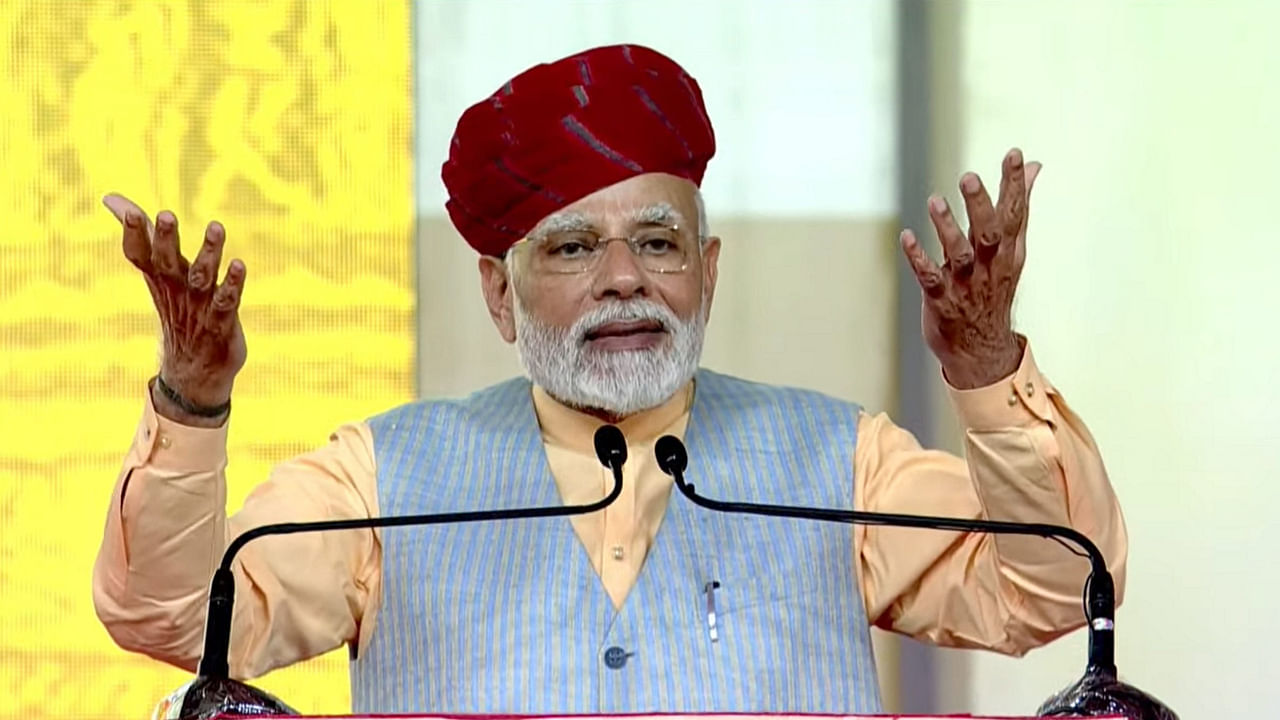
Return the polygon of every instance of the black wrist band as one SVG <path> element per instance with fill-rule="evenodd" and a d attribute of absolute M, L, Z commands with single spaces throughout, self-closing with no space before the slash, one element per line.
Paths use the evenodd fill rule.
<path fill-rule="evenodd" d="M 228 413 L 231 407 L 230 400 L 218 406 L 205 406 L 194 404 L 179 394 L 165 382 L 158 373 L 156 379 L 156 386 L 164 397 L 186 413 L 195 416 L 209 418 L 216 418 Z"/>

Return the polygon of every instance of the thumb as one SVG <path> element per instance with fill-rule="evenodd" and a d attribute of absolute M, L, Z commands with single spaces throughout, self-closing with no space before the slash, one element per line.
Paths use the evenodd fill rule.
<path fill-rule="evenodd" d="M 144 222 L 149 223 L 149 219 L 144 211 L 135 203 L 122 195 L 113 192 L 106 195 L 102 198 L 102 203 L 116 218 L 120 222 L 124 224 L 127 215 L 132 212 L 144 220 Z"/>
<path fill-rule="evenodd" d="M 1025 170 L 1025 184 L 1028 197 L 1030 196 L 1034 183 L 1042 168 L 1042 163 L 1036 161 L 1027 163 Z"/>
<path fill-rule="evenodd" d="M 1034 183 L 1042 168 L 1042 163 L 1035 161 L 1026 164 L 1025 169 L 1025 183 L 1027 198 L 1027 213 L 1023 215 L 1021 226 L 1018 237 L 1019 247 L 1022 247 L 1021 243 L 1025 242 L 1025 234 L 1029 218 L 1029 200 Z"/>

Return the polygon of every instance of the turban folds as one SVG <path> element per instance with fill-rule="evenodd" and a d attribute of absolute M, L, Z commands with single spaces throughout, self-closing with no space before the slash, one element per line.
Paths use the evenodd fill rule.
<path fill-rule="evenodd" d="M 715 152 L 714 134 L 697 82 L 671 59 L 651 49 L 633 44 L 597 48 L 525 71 L 484 100 L 465 110 L 458 123 L 441 173 L 449 196 L 446 206 L 450 219 L 467 242 L 481 254 L 498 255 L 525 236 L 546 216 L 595 191 L 643 173 L 668 173 L 700 184 L 707 164 Z"/>

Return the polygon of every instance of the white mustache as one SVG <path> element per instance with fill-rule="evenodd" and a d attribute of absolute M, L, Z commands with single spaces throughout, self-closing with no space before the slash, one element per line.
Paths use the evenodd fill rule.
<path fill-rule="evenodd" d="M 615 301 L 595 308 L 578 319 L 570 329 L 569 334 L 579 345 L 585 344 L 588 335 L 604 325 L 615 322 L 654 322 L 660 325 L 663 331 L 669 332 L 679 324 L 679 320 L 670 309 L 658 303 L 647 300 Z"/>

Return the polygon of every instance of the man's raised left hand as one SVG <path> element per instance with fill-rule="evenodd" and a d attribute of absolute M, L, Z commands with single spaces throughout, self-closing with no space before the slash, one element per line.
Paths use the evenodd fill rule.
<path fill-rule="evenodd" d="M 960 186 L 969 222 L 968 236 L 961 230 L 946 201 L 936 194 L 928 200 L 929 215 L 938 234 L 945 259 L 940 268 L 928 255 L 909 228 L 901 233 L 902 248 L 923 292 L 922 327 L 925 340 L 940 362 L 947 381 L 962 390 L 989 385 L 1015 372 L 1020 362 L 1023 350 L 1012 328 L 1012 302 L 1025 259 L 1029 193 L 1041 166 L 1036 162 L 1024 164 L 1021 150 L 1013 149 L 1005 156 L 998 200 L 994 206 L 980 178 L 972 171 L 961 177 Z"/>

